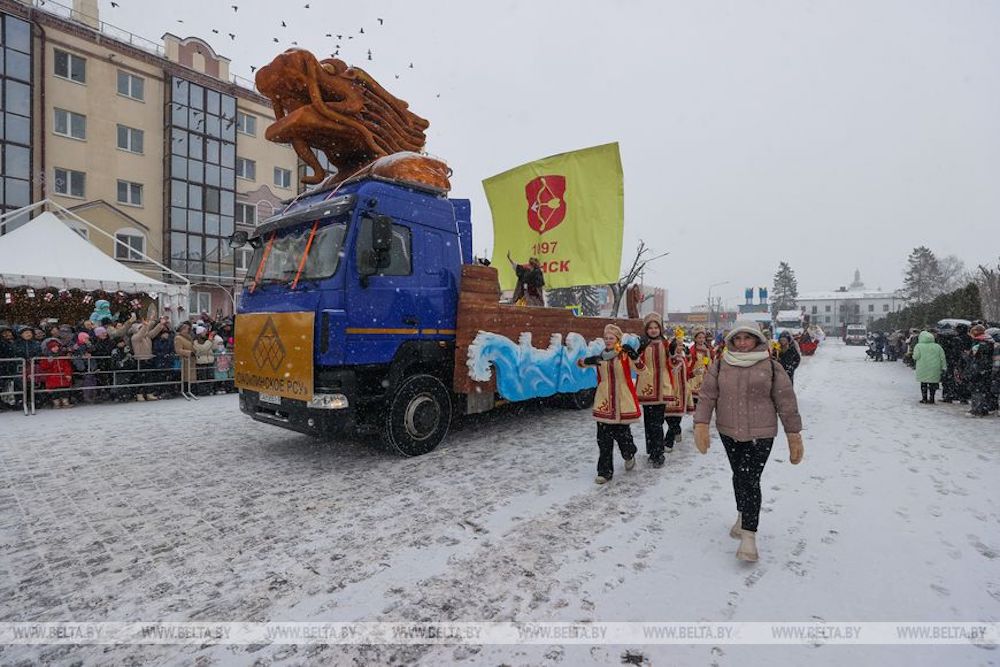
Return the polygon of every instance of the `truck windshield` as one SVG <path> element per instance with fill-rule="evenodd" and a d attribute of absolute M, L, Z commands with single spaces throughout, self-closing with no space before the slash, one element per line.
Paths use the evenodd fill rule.
<path fill-rule="evenodd" d="M 309 250 L 299 280 L 304 281 L 320 280 L 330 277 L 336 272 L 341 256 L 347 228 L 347 221 L 335 221 L 318 228 L 310 245 L 309 241 L 312 231 L 311 224 L 291 230 L 280 232 L 271 240 L 270 236 L 264 237 L 262 246 L 255 249 L 248 268 L 246 284 L 251 284 L 256 280 L 260 283 L 291 283 L 295 278 L 308 244 Z"/>

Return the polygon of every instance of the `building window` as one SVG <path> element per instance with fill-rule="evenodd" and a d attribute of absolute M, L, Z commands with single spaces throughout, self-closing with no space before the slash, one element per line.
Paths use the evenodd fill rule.
<path fill-rule="evenodd" d="M 253 252 L 253 250 L 249 248 L 238 248 L 235 257 L 237 270 L 245 271 L 248 269 Z"/>
<path fill-rule="evenodd" d="M 54 133 L 58 135 L 81 140 L 86 140 L 86 116 L 84 115 L 62 109 L 57 108 L 53 110 L 55 115 L 54 122 Z"/>
<path fill-rule="evenodd" d="M 121 70 L 117 72 L 117 88 L 118 94 L 127 97 L 140 101 L 144 101 L 144 79 Z"/>
<path fill-rule="evenodd" d="M 830 311 L 831 313 L 831 307 L 830 305 L 826 305 L 825 308 L 825 312 L 829 313 Z M 828 319 L 827 321 L 829 321 Z"/>
<path fill-rule="evenodd" d="M 291 184 L 291 170 L 285 169 L 278 167 L 274 167 L 274 185 L 283 188 L 290 188 Z"/>
<path fill-rule="evenodd" d="M 144 131 L 139 129 L 132 128 L 119 124 L 117 126 L 117 147 L 122 150 L 138 154 L 144 153 Z"/>
<path fill-rule="evenodd" d="M 122 260 L 141 261 L 145 252 L 145 237 L 140 231 L 129 229 L 118 231 L 115 235 L 116 242 L 115 247 L 115 259 Z"/>
<path fill-rule="evenodd" d="M 5 213 L 29 205 L 33 201 L 31 186 L 33 168 L 32 143 L 32 42 L 30 24 L 7 14 L 0 14 L 0 213 Z M 28 215 L 23 214 L 15 218 L 9 217 L 0 228 L 0 234 L 8 233 L 28 222 Z"/>
<path fill-rule="evenodd" d="M 874 312 L 875 308 L 874 304 L 869 304 L 868 307 L 868 311 L 870 312 Z"/>
<path fill-rule="evenodd" d="M 193 277 L 206 277 L 225 283 L 235 279 L 235 257 L 226 239 L 235 231 L 236 148 L 236 98 L 174 76 L 168 80 L 168 123 L 166 144 L 169 148 L 169 179 L 167 184 L 168 212 L 168 227 L 164 234 L 165 250 L 171 269 Z"/>
<path fill-rule="evenodd" d="M 54 171 L 55 175 L 55 193 L 70 197 L 85 198 L 85 192 L 86 174 L 83 172 L 56 167 Z"/>
<path fill-rule="evenodd" d="M 202 313 L 211 313 L 211 293 L 205 292 L 191 292 L 189 296 L 189 311 L 191 315 L 198 315 Z"/>
<path fill-rule="evenodd" d="M 831 317 L 829 316 L 825 316 L 825 323 L 828 324 L 831 322 Z"/>
<path fill-rule="evenodd" d="M 236 223 L 253 226 L 256 226 L 256 206 L 252 204 L 242 203 L 236 203 L 235 218 Z"/>
<path fill-rule="evenodd" d="M 814 305 L 814 306 L 811 307 L 811 312 L 812 314 L 816 314 L 818 311 L 818 307 Z"/>
<path fill-rule="evenodd" d="M 86 82 L 86 60 L 76 55 L 57 49 L 54 51 L 54 74 L 58 77 L 71 80 L 82 84 Z"/>
<path fill-rule="evenodd" d="M 888 304 L 884 304 L 883 307 L 883 312 L 889 312 L 890 308 L 890 305 Z"/>
<path fill-rule="evenodd" d="M 120 203 L 135 206 L 143 206 L 143 184 L 121 180 L 117 180 L 117 201 Z"/>
<path fill-rule="evenodd" d="M 256 130 L 257 118 L 253 115 L 238 111 L 236 125 L 238 132 L 251 136 L 256 136 Z"/>
<path fill-rule="evenodd" d="M 236 159 L 236 173 L 237 177 L 249 180 L 256 180 L 256 165 L 255 161 L 238 157 Z"/>

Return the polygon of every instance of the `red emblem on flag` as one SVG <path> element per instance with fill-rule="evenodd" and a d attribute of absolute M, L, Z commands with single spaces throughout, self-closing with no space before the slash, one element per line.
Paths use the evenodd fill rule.
<path fill-rule="evenodd" d="M 535 231 L 541 234 L 550 230 L 559 225 L 565 218 L 567 205 L 564 197 L 566 186 L 566 177 L 559 175 L 546 175 L 535 178 L 525 186 L 525 192 L 528 203 L 527 217 L 529 226 Z"/>

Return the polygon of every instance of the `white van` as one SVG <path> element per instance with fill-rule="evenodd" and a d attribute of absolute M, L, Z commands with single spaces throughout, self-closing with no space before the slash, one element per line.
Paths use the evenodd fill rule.
<path fill-rule="evenodd" d="M 867 345 L 867 328 L 863 325 L 857 324 L 847 325 L 846 335 L 844 341 L 846 345 Z"/>

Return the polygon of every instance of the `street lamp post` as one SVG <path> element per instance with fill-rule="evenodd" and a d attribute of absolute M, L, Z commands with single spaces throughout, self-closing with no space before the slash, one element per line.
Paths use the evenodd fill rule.
<path fill-rule="evenodd" d="M 709 314 L 713 319 L 713 326 L 716 331 L 718 328 L 718 318 L 717 309 L 715 309 L 712 300 L 712 288 L 719 286 L 729 284 L 730 281 L 722 281 L 710 285 L 708 289 L 708 300 Z"/>

